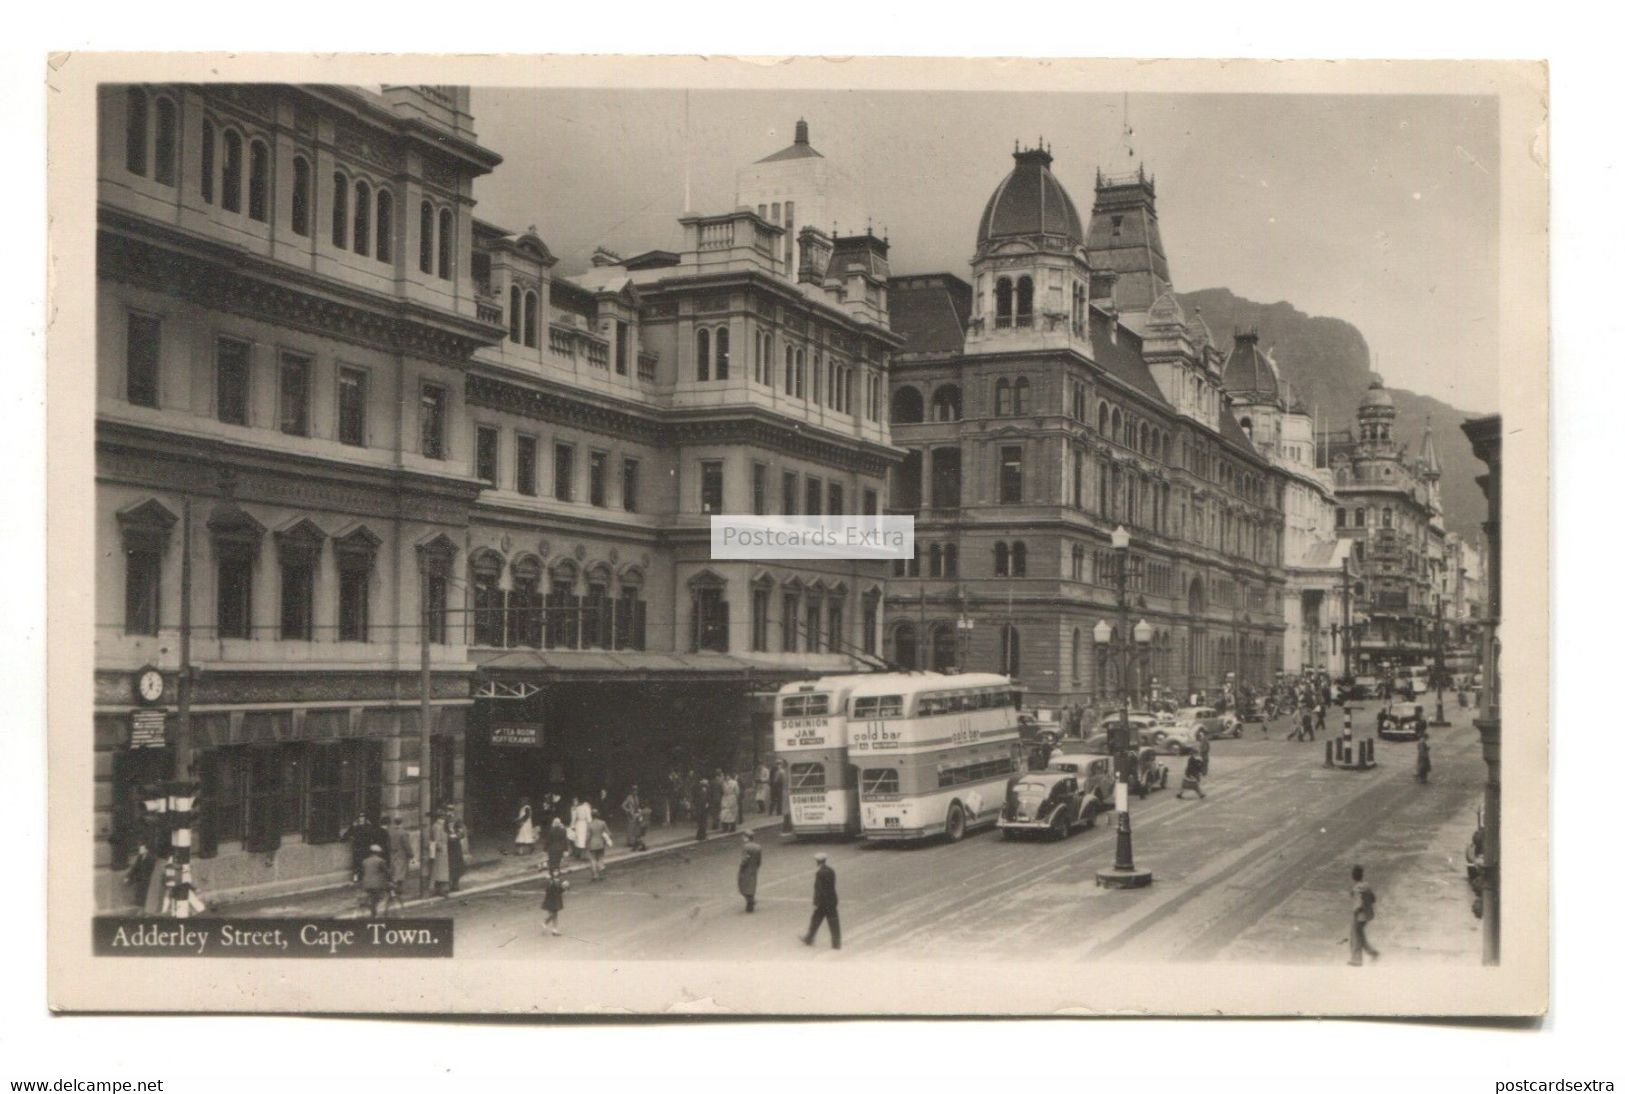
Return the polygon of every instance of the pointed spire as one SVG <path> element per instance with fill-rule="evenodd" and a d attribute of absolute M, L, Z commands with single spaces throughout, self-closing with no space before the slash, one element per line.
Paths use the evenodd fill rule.
<path fill-rule="evenodd" d="M 1428 414 L 1425 420 L 1424 432 L 1420 458 L 1424 474 L 1431 477 L 1436 477 L 1440 475 L 1442 470 L 1437 454 L 1431 424 L 1431 414 Z"/>

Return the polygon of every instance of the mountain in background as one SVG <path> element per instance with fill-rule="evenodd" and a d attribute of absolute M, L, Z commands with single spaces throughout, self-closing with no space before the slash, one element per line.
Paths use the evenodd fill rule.
<path fill-rule="evenodd" d="M 1260 304 L 1237 296 L 1225 288 L 1177 294 L 1187 314 L 1199 308 L 1218 345 L 1227 351 L 1236 330 L 1257 329 L 1260 346 L 1272 352 L 1282 378 L 1290 385 L 1293 396 L 1318 412 L 1321 430 L 1354 430 L 1359 402 L 1374 376 L 1368 347 L 1358 328 L 1341 319 L 1306 315 L 1288 303 Z M 1460 423 L 1473 416 L 1435 398 L 1390 387 L 1396 409 L 1395 438 L 1414 458 L 1420 451 L 1424 425 L 1431 414 L 1436 449 L 1442 466 L 1441 495 L 1446 527 L 1471 542 L 1477 540 L 1488 508 L 1475 478 L 1487 470 L 1473 455 Z"/>

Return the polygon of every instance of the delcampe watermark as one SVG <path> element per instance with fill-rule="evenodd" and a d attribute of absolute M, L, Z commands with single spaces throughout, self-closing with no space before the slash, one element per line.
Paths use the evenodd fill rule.
<path fill-rule="evenodd" d="M 914 521 L 912 516 L 877 515 L 865 516 L 833 514 L 829 515 L 712 515 L 711 520 L 711 557 L 716 560 L 911 559 L 914 555 Z"/>

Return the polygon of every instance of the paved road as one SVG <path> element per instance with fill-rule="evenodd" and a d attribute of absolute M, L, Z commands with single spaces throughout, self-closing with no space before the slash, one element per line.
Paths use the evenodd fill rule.
<path fill-rule="evenodd" d="M 1243 740 L 1215 742 L 1206 799 L 1177 800 L 1172 788 L 1132 804 L 1136 861 L 1156 872 L 1152 888 L 1119 893 L 1096 888 L 1093 874 L 1114 858 L 1111 817 L 1063 842 L 1008 841 L 989 831 L 956 844 L 909 847 L 794 842 L 767 835 L 755 914 L 747 915 L 735 890 L 738 837 L 614 869 L 598 884 L 575 874 L 557 938 L 542 933 L 539 884 L 530 883 L 445 904 L 456 920 L 458 956 L 534 958 L 860 960 L 866 955 L 986 958 L 1050 956 L 1063 960 L 1339 962 L 1345 958 L 1347 866 L 1361 860 L 1382 896 L 1382 924 L 1393 934 L 1395 911 L 1433 916 L 1440 901 L 1464 918 L 1468 899 L 1458 868 L 1433 851 L 1455 842 L 1477 803 L 1483 776 L 1475 734 L 1464 716 L 1455 728 L 1435 731 L 1433 783 L 1423 788 L 1412 780 L 1414 745 L 1379 742 L 1379 768 L 1361 774 L 1325 769 L 1323 745 L 1287 742 L 1278 726 L 1265 741 L 1252 726 Z M 845 948 L 839 956 L 797 942 L 809 916 L 814 852 L 825 849 L 838 873 Z M 1418 944 L 1436 959 L 1471 946 Z"/>

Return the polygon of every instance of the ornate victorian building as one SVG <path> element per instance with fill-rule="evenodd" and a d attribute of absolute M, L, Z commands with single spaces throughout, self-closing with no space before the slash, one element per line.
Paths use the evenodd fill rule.
<path fill-rule="evenodd" d="M 1283 663 L 1282 551 L 1285 475 L 1252 445 L 1222 396 L 1222 357 L 1199 315 L 1187 316 L 1172 292 L 1155 209 L 1155 182 L 1140 170 L 1117 177 L 1097 176 L 1094 212 L 1086 223 L 1052 170 L 1049 149 L 1017 149 L 1014 169 L 994 191 L 979 223 L 970 285 L 944 273 L 892 280 L 892 327 L 906 338 L 892 368 L 892 440 L 907 452 L 894 481 L 893 507 L 916 515 L 917 559 L 898 567 L 888 587 L 887 653 L 900 664 L 1005 671 L 1021 679 L 1035 705 L 1088 704 L 1123 685 L 1097 674 L 1094 627 L 1118 618 L 1110 533 L 1121 524 L 1132 536 L 1129 581 L 1132 615 L 1153 629 L 1146 668 L 1128 683 L 1133 690 L 1219 688 L 1229 676 L 1263 685 Z"/>

